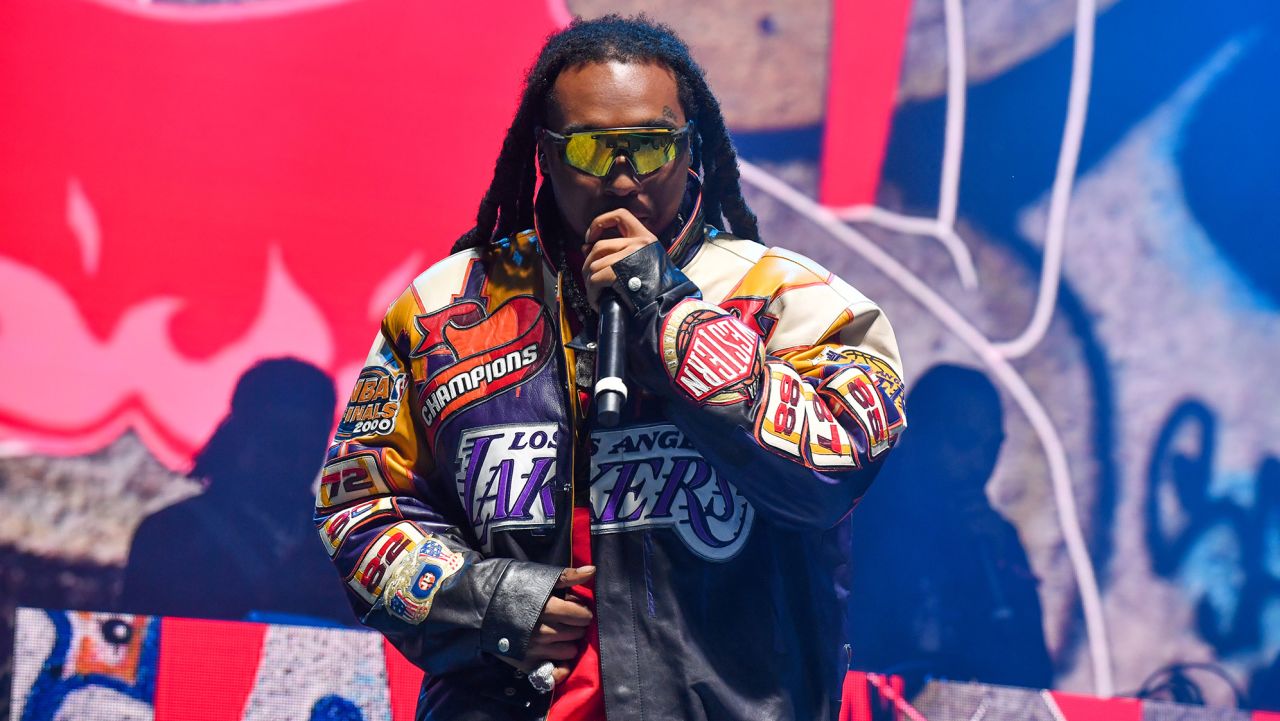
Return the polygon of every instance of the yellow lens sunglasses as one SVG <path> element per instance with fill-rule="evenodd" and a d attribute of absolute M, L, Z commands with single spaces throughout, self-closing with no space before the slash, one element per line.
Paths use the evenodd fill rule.
<path fill-rule="evenodd" d="M 646 176 L 664 167 L 678 156 L 682 148 L 682 144 L 694 125 L 690 121 L 680 128 L 654 127 L 631 127 L 595 129 L 565 134 L 561 134 L 542 128 L 540 133 L 561 148 L 564 161 L 573 168 L 593 176 L 602 178 L 609 175 L 618 156 L 624 155 L 637 176 Z"/>

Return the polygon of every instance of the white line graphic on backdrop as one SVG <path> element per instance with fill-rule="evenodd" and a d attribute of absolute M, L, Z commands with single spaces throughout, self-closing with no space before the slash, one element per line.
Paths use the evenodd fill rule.
<path fill-rule="evenodd" d="M 1007 358 L 1017 358 L 1027 354 L 1043 339 L 1053 315 L 1060 281 L 1067 217 L 1088 107 L 1093 63 L 1096 0 L 1077 0 L 1072 67 L 1067 113 L 1051 197 L 1043 260 L 1036 302 L 1028 326 L 1014 339 L 996 343 L 995 348 Z M 944 0 L 947 60 L 947 110 L 937 218 L 904 215 L 871 204 L 831 209 L 843 220 L 868 222 L 894 231 L 931 236 L 938 240 L 950 254 L 963 287 L 967 290 L 977 289 L 978 282 L 968 246 L 955 230 L 964 133 L 966 94 L 966 52 L 962 0 Z"/>
<path fill-rule="evenodd" d="M 1024 380 L 990 341 L 937 293 L 898 261 L 859 232 L 845 224 L 836 214 L 760 168 L 740 159 L 741 176 L 743 180 L 778 200 L 822 228 L 875 266 L 943 323 L 987 365 L 995 379 L 1004 386 L 1029 421 L 1046 454 L 1059 522 L 1077 583 L 1083 611 L 1094 678 L 1094 693 L 1104 698 L 1114 695 L 1113 675 L 1100 594 L 1079 521 L 1065 448 L 1045 409 Z"/>
<path fill-rule="evenodd" d="M 954 229 L 957 212 L 960 173 L 964 139 L 967 71 L 963 8 L 960 0 L 944 0 L 947 60 L 946 121 L 937 218 L 904 215 L 875 205 L 860 205 L 832 209 L 837 216 L 847 220 L 868 222 L 894 231 L 929 236 L 939 241 L 951 256 L 963 288 L 974 291 L 978 286 L 977 274 L 969 248 Z"/>
<path fill-rule="evenodd" d="M 964 134 L 967 83 L 962 0 L 944 0 L 947 60 L 947 111 L 937 217 L 912 217 L 872 205 L 830 209 L 822 207 L 757 167 L 744 168 L 744 178 L 815 222 L 878 267 L 946 325 L 987 364 L 996 380 L 1005 386 L 1029 420 L 1046 453 L 1060 525 L 1077 581 L 1084 613 L 1094 677 L 1095 694 L 1109 698 L 1115 690 L 1100 594 L 1079 522 L 1065 449 L 1041 402 L 1006 360 L 1025 355 L 1043 339 L 1053 315 L 1060 282 L 1067 218 L 1088 107 L 1092 72 L 1096 0 L 1077 0 L 1072 65 L 1067 114 L 1050 201 L 1043 261 L 1035 306 L 1028 327 L 1010 341 L 993 344 L 948 303 L 901 264 L 841 220 L 868 222 L 891 230 L 934 237 L 948 250 L 964 289 L 976 290 L 978 283 L 970 251 L 955 229 Z"/>
<path fill-rule="evenodd" d="M 1044 338 L 1051 321 L 1060 283 L 1068 209 L 1073 188 L 1088 107 L 1092 70 L 1096 0 L 1078 0 L 1073 47 L 1073 61 L 1067 112 L 1054 183 L 1052 187 L 1039 289 L 1032 317 L 1026 329 L 1014 339 L 997 343 L 995 348 L 1008 359 L 1026 355 Z"/>

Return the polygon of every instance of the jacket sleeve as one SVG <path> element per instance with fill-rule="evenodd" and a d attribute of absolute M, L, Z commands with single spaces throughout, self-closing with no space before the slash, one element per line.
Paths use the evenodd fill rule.
<path fill-rule="evenodd" d="M 769 321 L 767 334 L 725 309 L 702 300 L 699 289 L 672 263 L 659 244 L 650 245 L 615 263 L 615 290 L 630 313 L 635 342 L 629 343 L 629 373 L 668 404 L 667 415 L 758 510 L 775 525 L 795 529 L 826 529 L 840 522 L 866 490 L 906 424 L 903 387 L 896 342 L 886 317 L 873 303 L 831 274 L 814 272 L 803 303 L 780 287 L 759 301 L 758 317 Z"/>
<path fill-rule="evenodd" d="M 413 412 L 414 382 L 406 348 L 398 348 L 395 339 L 408 337 L 395 329 L 393 305 L 355 386 L 323 466 L 316 499 L 316 522 L 320 537 L 344 582 L 351 605 L 364 624 L 383 633 L 411 661 L 429 673 L 438 674 L 477 664 L 481 651 L 522 660 L 533 631 L 562 568 L 554 566 L 481 555 L 463 531 L 452 480 L 442 480 L 424 444 L 422 430 Z"/>

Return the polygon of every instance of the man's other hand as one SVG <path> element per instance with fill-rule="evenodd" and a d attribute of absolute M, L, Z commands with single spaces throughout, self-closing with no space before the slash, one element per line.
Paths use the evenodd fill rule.
<path fill-rule="evenodd" d="M 569 592 L 563 598 L 553 595 L 548 599 L 531 639 L 523 661 L 500 657 L 506 662 L 528 673 L 534 672 L 545 660 L 554 663 L 553 677 L 557 685 L 567 679 L 572 666 L 572 662 L 580 654 L 580 645 L 593 618 L 593 614 L 581 597 Z M 567 590 L 590 581 L 596 572 L 595 566 L 586 566 L 579 568 L 565 568 L 555 586 L 555 590 Z"/>

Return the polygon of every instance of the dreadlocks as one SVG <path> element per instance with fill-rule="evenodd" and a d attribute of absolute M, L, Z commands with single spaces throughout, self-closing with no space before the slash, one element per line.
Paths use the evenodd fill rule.
<path fill-rule="evenodd" d="M 670 69 L 676 78 L 679 99 L 687 116 L 695 122 L 690 144 L 693 171 L 703 171 L 702 203 L 706 221 L 716 226 L 728 221 L 728 229 L 745 238 L 758 239 L 757 219 L 742 197 L 736 155 L 730 141 L 718 103 L 708 87 L 702 71 L 671 28 L 641 15 L 629 19 L 612 13 L 594 20 L 575 19 L 568 28 L 550 36 L 527 77 L 518 109 L 504 139 L 491 183 L 479 206 L 474 227 L 458 239 L 452 251 L 474 248 L 533 226 L 536 173 L 536 127 L 546 123 L 547 100 L 552 94 L 556 79 L 564 69 L 588 63 L 619 62 L 655 62 Z"/>

